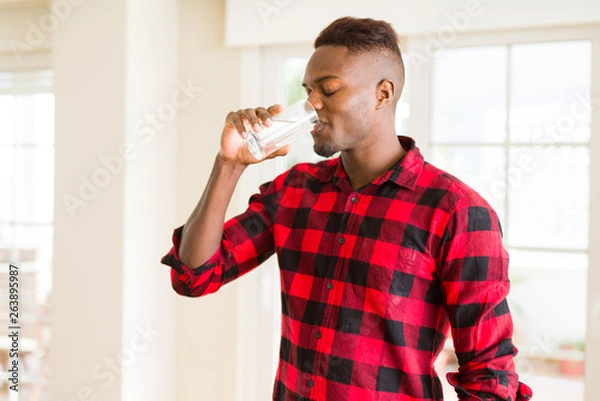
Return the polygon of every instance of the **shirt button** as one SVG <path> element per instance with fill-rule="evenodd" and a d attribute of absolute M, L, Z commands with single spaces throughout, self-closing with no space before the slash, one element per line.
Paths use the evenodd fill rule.
<path fill-rule="evenodd" d="M 330 282 L 328 283 L 327 283 L 326 287 L 331 290 L 333 288 L 333 284 Z"/>
<path fill-rule="evenodd" d="M 338 243 L 341 245 L 344 244 L 345 241 L 343 237 L 341 237 L 338 239 Z"/>
<path fill-rule="evenodd" d="M 315 337 L 318 339 L 320 339 L 322 335 L 320 331 L 318 331 L 315 333 Z"/>
<path fill-rule="evenodd" d="M 313 380 L 311 379 L 312 380 L 308 380 L 308 386 L 312 388 L 314 385 L 315 384 Z"/>
<path fill-rule="evenodd" d="M 354 202 L 354 204 L 358 203 L 358 199 L 357 197 L 353 197 L 351 200 L 353 204 Z"/>

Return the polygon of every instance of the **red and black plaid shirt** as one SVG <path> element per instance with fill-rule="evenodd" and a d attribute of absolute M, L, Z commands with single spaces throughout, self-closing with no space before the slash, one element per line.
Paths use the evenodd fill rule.
<path fill-rule="evenodd" d="M 531 390 L 519 382 L 513 361 L 517 351 L 511 340 L 513 326 L 506 298 L 509 289 L 508 256 L 502 244 L 501 228 L 496 214 L 485 200 L 459 180 L 424 161 L 412 138 L 398 137 L 407 154 L 385 174 L 358 190 L 353 190 L 339 158 L 312 164 L 299 164 L 260 188 L 260 193 L 252 196 L 247 211 L 226 222 L 220 249 L 203 265 L 193 269 L 181 263 L 177 253 L 182 227 L 176 229 L 173 236 L 173 247 L 161 262 L 171 266 L 172 287 L 181 295 L 197 297 L 215 292 L 223 285 L 245 274 L 276 252 L 280 268 L 282 309 L 282 329 L 279 364 L 274 387 L 273 400 L 380 400 L 443 400 L 442 387 L 433 365 L 450 329 L 460 367 L 458 372 L 447 376 L 462 400 L 525 400 L 531 398 Z"/>

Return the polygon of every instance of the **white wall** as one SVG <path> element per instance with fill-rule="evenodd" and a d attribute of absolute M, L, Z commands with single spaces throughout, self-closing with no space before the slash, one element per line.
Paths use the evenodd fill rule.
<path fill-rule="evenodd" d="M 124 3 L 116 0 L 103 2 L 90 2 L 78 10 L 53 36 L 53 64 L 55 71 L 56 118 L 55 147 L 55 195 L 53 283 L 52 302 L 52 336 L 50 356 L 50 380 L 49 393 L 51 401 L 73 399 L 81 393 L 91 393 L 102 399 L 120 400 L 121 375 L 117 375 L 104 379 L 103 358 L 115 357 L 122 347 L 123 282 L 122 277 L 124 242 L 124 178 L 122 174 L 111 177 L 111 181 L 72 218 L 63 203 L 63 195 L 77 196 L 82 174 L 90 179 L 99 168 L 98 153 L 111 154 L 122 143 L 125 123 L 124 93 L 125 17 Z M 101 36 L 99 27 L 112 26 Z M 101 369 L 94 375 L 98 363 Z"/>
<path fill-rule="evenodd" d="M 596 0 L 555 0 L 550 3 L 544 0 L 443 0 L 422 0 L 418 1 L 404 0 L 337 0 L 333 1 L 313 0 L 227 0 L 227 22 L 226 41 L 228 45 L 236 46 L 301 42 L 312 42 L 320 30 L 336 18 L 346 15 L 384 19 L 392 22 L 400 35 L 405 36 L 435 33 L 443 26 L 448 24 L 452 15 L 470 10 L 477 10 L 469 23 L 469 30 L 493 30 L 541 26 L 578 24 L 600 21 L 600 3 Z"/>
<path fill-rule="evenodd" d="M 53 401 L 78 399 L 158 401 L 175 398 L 175 297 L 170 287 L 168 271 L 158 262 L 168 249 L 169 233 L 175 223 L 175 158 L 176 141 L 174 116 L 155 132 L 153 137 L 140 135 L 140 128 L 147 128 L 147 115 L 161 115 L 162 106 L 171 103 L 177 76 L 177 0 L 89 0 L 75 4 L 69 14 L 52 33 L 52 46 L 56 103 L 55 225 L 54 247 L 49 400 Z M 65 205 L 67 195 L 78 201 L 76 209 Z"/>
<path fill-rule="evenodd" d="M 33 7 L 0 9 L 0 53 L 12 52 L 14 46 L 10 46 L 14 43 L 13 39 L 26 43 L 28 38 L 35 39 L 32 47 L 36 47 L 49 49 L 51 44 L 51 37 L 42 31 L 41 36 L 37 30 L 31 26 L 31 22 L 35 28 L 39 22 L 40 18 L 48 14 L 48 6 L 31 6 Z"/>
<path fill-rule="evenodd" d="M 49 68 L 51 62 L 50 57 L 51 35 L 38 28 L 40 19 L 49 14 L 47 6 L 32 6 L 24 8 L 0 8 L 0 70 L 30 69 L 41 68 Z"/>
<path fill-rule="evenodd" d="M 179 76 L 188 77 L 204 88 L 197 101 L 180 113 L 178 119 L 177 224 L 184 224 L 201 195 L 219 147 L 220 134 L 226 113 L 240 107 L 240 51 L 224 49 L 224 5 L 222 0 L 180 0 L 180 19 Z M 238 329 L 237 324 L 237 283 L 232 283 L 222 288 L 218 293 L 202 298 L 177 298 L 177 377 L 178 401 L 210 400 L 215 401 L 231 401 L 235 399 L 236 362 Z M 232 205 L 232 210 L 239 211 L 238 205 Z"/>
<path fill-rule="evenodd" d="M 159 262 L 165 251 L 165 239 L 169 239 L 169 231 L 175 221 L 176 195 L 176 116 L 172 114 L 184 109 L 198 100 L 198 94 L 192 91 L 187 94 L 179 87 L 191 85 L 185 76 L 178 76 L 178 0 L 127 0 L 126 18 L 125 87 L 125 110 L 124 141 L 136 145 L 138 152 L 125 169 L 123 283 L 123 300 L 122 341 L 126 348 L 140 326 L 151 327 L 155 334 L 147 349 L 136 353 L 135 361 L 123 373 L 121 401 L 136 400 L 156 401 L 172 399 L 176 396 L 175 369 L 176 320 L 174 311 L 175 297 L 169 283 L 169 272 Z M 148 113 L 156 115 L 162 126 L 149 134 Z M 145 135 L 140 139 L 141 126 Z M 173 93 L 178 96 L 174 103 Z"/>

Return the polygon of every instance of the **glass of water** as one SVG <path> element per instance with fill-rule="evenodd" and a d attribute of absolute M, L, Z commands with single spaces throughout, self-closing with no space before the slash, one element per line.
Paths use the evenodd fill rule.
<path fill-rule="evenodd" d="M 246 125 L 246 144 L 251 153 L 256 159 L 261 160 L 271 153 L 292 142 L 301 135 L 309 133 L 313 130 L 314 126 L 319 123 L 317 112 L 314 108 L 306 99 L 302 99 L 285 108 L 282 112 L 272 116 L 272 126 L 263 128 L 260 132 L 255 132 L 250 126 Z"/>

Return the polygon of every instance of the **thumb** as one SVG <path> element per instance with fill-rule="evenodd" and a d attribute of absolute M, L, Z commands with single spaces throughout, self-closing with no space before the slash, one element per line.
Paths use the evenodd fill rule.
<path fill-rule="evenodd" d="M 274 152 L 268 155 L 265 159 L 271 159 L 276 157 L 283 156 L 287 155 L 290 151 L 291 150 L 291 146 L 289 145 L 290 144 L 286 145 Z"/>
<path fill-rule="evenodd" d="M 268 114 L 274 115 L 280 113 L 284 108 L 284 106 L 280 104 L 275 104 L 268 107 L 267 110 L 270 113 Z"/>

